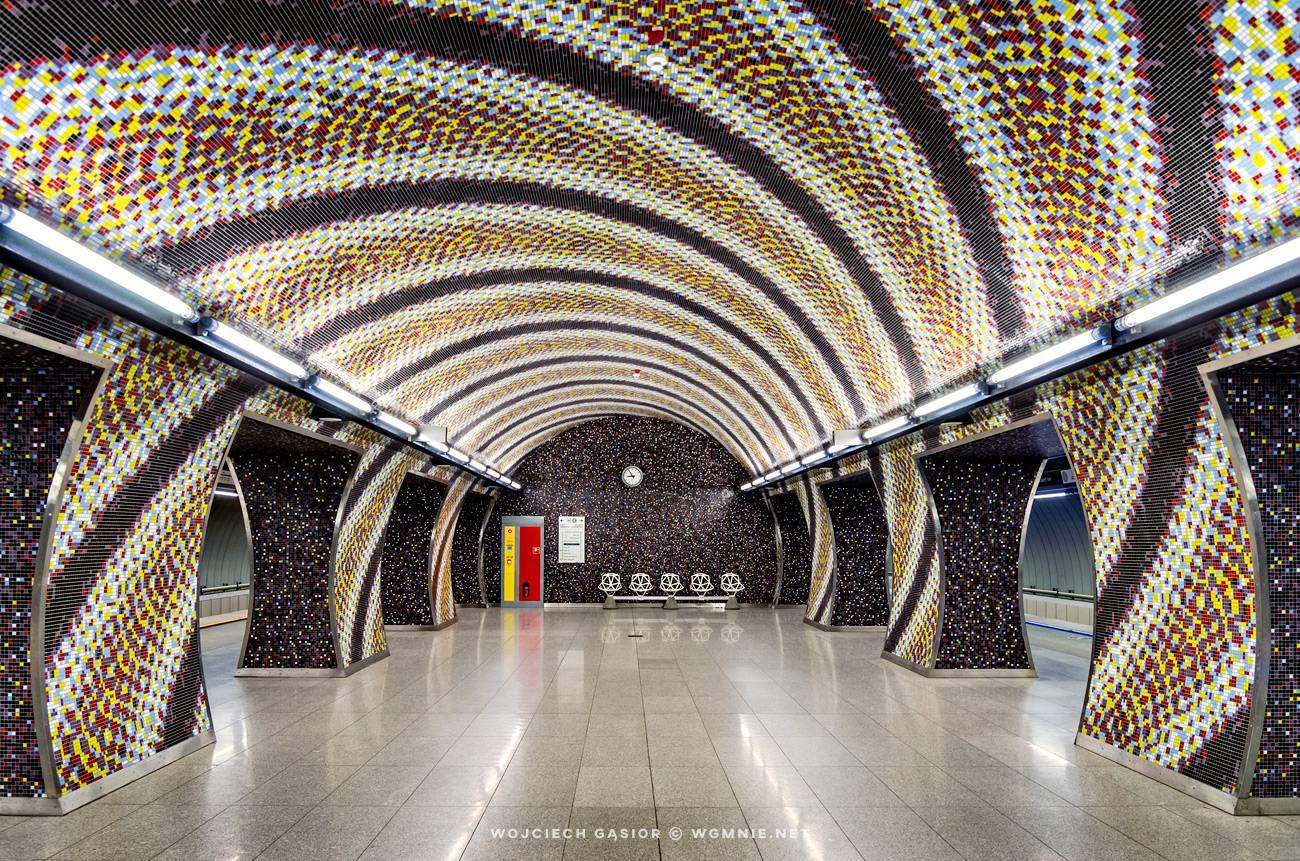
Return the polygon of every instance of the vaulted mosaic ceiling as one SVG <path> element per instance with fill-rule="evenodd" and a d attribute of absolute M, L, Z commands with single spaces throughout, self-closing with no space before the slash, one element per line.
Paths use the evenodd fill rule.
<path fill-rule="evenodd" d="M 0 103 L 4 199 L 159 275 L 194 303 L 418 421 L 449 425 L 453 440 L 508 467 L 542 439 L 586 417 L 624 412 L 668 418 L 708 432 L 756 472 L 817 447 L 834 428 L 856 426 L 976 374 L 1008 355 L 1110 317 L 1191 272 L 1300 230 L 1300 67 L 1296 8 L 1287 2 L 959 3 L 464 3 L 400 2 L 15 0 L 1 8 L 4 99 Z"/>

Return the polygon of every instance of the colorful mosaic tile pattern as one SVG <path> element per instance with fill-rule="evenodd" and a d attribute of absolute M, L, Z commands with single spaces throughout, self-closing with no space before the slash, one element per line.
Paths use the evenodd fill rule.
<path fill-rule="evenodd" d="M 1300 633 L 1296 621 L 1300 611 L 1300 575 L 1294 551 L 1296 512 L 1300 510 L 1300 481 L 1296 477 L 1295 464 L 1300 462 L 1300 451 L 1293 430 L 1297 423 L 1297 397 L 1300 393 L 1300 364 L 1293 349 L 1274 357 L 1250 362 L 1218 373 L 1225 409 L 1235 425 L 1257 495 L 1265 557 L 1270 620 L 1267 699 L 1258 757 L 1250 795 L 1259 798 L 1292 798 L 1300 796 L 1300 692 L 1294 670 L 1300 663 Z"/>
<path fill-rule="evenodd" d="M 941 528 L 944 599 L 940 644 L 934 667 L 941 669 L 1026 669 L 1030 667 L 1028 648 L 1022 632 L 1019 556 L 1027 506 L 1034 489 L 1042 461 L 1037 458 L 932 458 L 921 461 L 938 512 Z"/>
<path fill-rule="evenodd" d="M 430 564 L 434 529 L 448 488 L 445 484 L 408 472 L 404 477 L 390 516 L 382 547 L 381 580 L 382 613 L 385 625 L 435 625 L 431 594 Z"/>
<path fill-rule="evenodd" d="M 929 511 L 914 456 L 926 446 L 927 436 L 913 434 L 882 446 L 879 457 L 883 501 L 892 539 L 893 583 L 889 621 L 884 650 L 918 666 L 929 667 L 934 655 L 934 636 L 938 624 L 939 596 L 938 572 L 932 569 L 937 537 L 934 523 Z M 937 434 L 929 438 L 937 444 Z"/>
<path fill-rule="evenodd" d="M 104 319 L 102 312 L 53 293 L 40 284 L 5 270 L 0 276 L 5 322 L 112 361 L 101 396 L 95 403 L 70 473 L 52 539 L 51 568 L 47 594 L 44 672 L 57 787 L 47 788 L 49 794 L 68 793 L 211 729 L 198 656 L 196 606 L 197 563 L 207 500 L 234 427 L 233 417 L 258 386 L 240 381 L 211 361 L 121 323 Z"/>
<path fill-rule="evenodd" d="M 810 586 L 813 572 L 814 548 L 804 509 L 798 494 L 792 490 L 771 496 L 771 504 L 780 533 L 782 557 L 782 568 L 778 604 L 809 605 Z"/>
<path fill-rule="evenodd" d="M 1255 252 L 1262 241 L 1297 233 L 1296 53 L 1287 40 L 1296 12 L 1269 0 L 1233 0 L 1199 15 L 1161 4 L 1055 0 L 1030 6 L 760 1 L 692 9 L 665 22 L 629 0 L 582 3 L 562 15 L 532 0 L 408 4 L 402 17 L 369 3 L 285 8 L 268 0 L 239 0 L 239 10 L 144 0 L 125 11 L 96 0 L 76 0 L 78 12 L 35 6 L 14 17 L 3 56 L 0 144 L 4 197 L 160 274 L 204 309 L 235 321 L 416 418 L 456 427 L 491 424 L 496 411 L 547 384 L 536 363 L 564 364 L 561 347 L 666 363 L 688 378 L 723 380 L 719 402 L 698 401 L 718 442 L 740 445 L 756 472 L 945 383 L 968 377 L 1001 356 L 1104 317 L 1164 288 L 1167 272 Z M 584 383 L 612 395 L 626 379 L 626 369 L 590 368 Z M 669 66 L 656 72 L 644 62 L 652 34 Z M 487 376 L 503 395 L 467 403 Z M 575 336 L 603 330 L 602 346 Z"/>
<path fill-rule="evenodd" d="M 46 501 L 62 454 L 69 443 L 76 418 L 94 392 L 102 372 L 99 368 L 0 336 L 0 390 L 5 418 L 0 424 L 0 486 L 0 600 L 7 609 L 3 617 L 3 647 L 0 651 L 0 701 L 6 705 L 0 719 L 0 735 L 5 740 L 0 752 L 0 797 L 34 798 L 46 796 L 39 752 L 33 702 L 32 616 L 34 584 L 43 573 L 38 570 Z"/>
<path fill-rule="evenodd" d="M 381 549 L 393 504 L 413 458 L 403 453 L 406 447 L 388 442 L 366 431 L 363 438 L 347 437 L 354 442 L 370 442 L 358 466 L 345 502 L 336 543 L 333 575 L 335 614 L 345 666 L 385 652 L 381 592 Z"/>
<path fill-rule="evenodd" d="M 606 596 L 597 588 L 602 572 L 618 572 L 626 585 L 634 572 L 648 573 L 657 587 L 661 573 L 678 573 L 686 585 L 695 572 L 708 573 L 718 596 L 722 572 L 738 573 L 744 588 L 737 598 L 744 603 L 769 603 L 773 596 L 776 562 L 772 519 L 761 497 L 730 492 L 746 473 L 733 456 L 706 435 L 664 419 L 636 416 L 611 416 L 585 421 L 566 428 L 524 456 L 512 472 L 525 487 L 521 492 L 504 493 L 492 511 L 483 539 L 484 575 L 490 601 L 500 601 L 500 552 L 501 518 L 511 516 L 545 516 L 546 602 L 602 603 Z M 557 517 L 585 516 L 586 563 L 558 563 Z M 646 477 L 638 487 L 628 488 L 620 477 L 628 465 L 638 465 Z"/>
<path fill-rule="evenodd" d="M 1222 791 L 1235 792 L 1245 756 L 1256 643 L 1254 588 L 1250 573 L 1241 499 L 1224 444 L 1196 369 L 1205 362 L 1296 334 L 1296 299 L 1288 295 L 1044 386 L 997 421 L 1050 412 L 1074 467 L 1097 552 L 1096 633 L 1090 683 L 1080 729 L 1084 733 Z M 913 643 L 932 638 L 934 629 L 926 621 L 894 611 L 888 642 Z M 905 514 L 919 506 L 919 495 L 891 496 L 888 477 L 884 497 L 893 535 L 907 536 Z M 881 462 L 887 463 L 891 451 L 919 451 L 929 444 L 917 434 L 888 445 Z M 951 439 L 973 433 L 994 418 L 978 410 L 972 423 L 943 435 Z M 894 601 L 904 592 L 925 594 L 899 577 Z M 1133 418 L 1126 427 L 1119 413 Z"/>
<path fill-rule="evenodd" d="M 831 517 L 825 499 L 817 485 L 813 474 L 805 474 L 794 485 L 794 490 L 806 514 L 806 521 L 809 525 L 808 533 L 811 546 L 811 573 L 805 618 L 821 625 L 829 625 L 833 616 L 838 586 L 836 578 L 836 547 Z"/>
<path fill-rule="evenodd" d="M 334 598 L 330 589 L 336 528 L 347 491 L 362 455 L 321 438 L 315 439 L 248 418 L 241 425 L 230 454 L 247 511 L 253 551 L 252 590 L 247 639 L 240 668 L 324 669 L 340 667 L 330 606 Z"/>
<path fill-rule="evenodd" d="M 886 592 L 886 580 L 889 533 L 884 508 L 870 473 L 866 472 L 821 487 L 833 526 L 836 566 L 837 594 L 831 624 L 837 626 L 885 626 L 889 617 L 889 604 Z"/>

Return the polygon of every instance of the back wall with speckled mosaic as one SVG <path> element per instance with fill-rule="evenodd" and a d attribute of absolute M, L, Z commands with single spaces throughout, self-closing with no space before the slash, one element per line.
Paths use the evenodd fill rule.
<path fill-rule="evenodd" d="M 744 467 L 720 445 L 704 435 L 668 421 L 628 416 L 599 418 L 562 433 L 529 454 L 513 473 L 526 490 L 504 494 L 493 510 L 484 539 L 484 569 L 489 601 L 500 601 L 500 517 L 539 515 L 547 518 L 545 602 L 600 602 L 605 598 L 598 588 L 601 572 L 619 573 L 625 585 L 633 572 L 649 572 L 657 585 L 660 573 L 708 573 L 716 587 L 723 572 L 738 572 L 745 588 L 738 597 L 742 603 L 770 602 L 775 583 L 776 553 L 772 517 L 758 494 L 737 494 L 734 489 L 747 477 Z M 586 563 L 557 563 L 557 520 L 558 516 L 585 516 Z M 621 478 L 628 466 L 638 466 L 645 477 L 637 487 L 628 487 Z"/>

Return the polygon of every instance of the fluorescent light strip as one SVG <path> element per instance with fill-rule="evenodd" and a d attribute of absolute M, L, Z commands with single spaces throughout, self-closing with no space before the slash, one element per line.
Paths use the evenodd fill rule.
<path fill-rule="evenodd" d="M 207 334 L 246 356 L 261 364 L 274 368 L 294 377 L 307 377 L 307 370 L 301 364 L 279 353 L 238 330 L 222 322 L 216 322 Z"/>
<path fill-rule="evenodd" d="M 185 320 L 195 319 L 198 315 L 192 306 L 118 264 L 44 224 L 18 211 L 13 211 L 5 226 L 17 233 L 41 245 L 72 263 L 89 270 L 161 309 Z"/>
<path fill-rule="evenodd" d="M 467 455 L 454 447 L 449 447 L 446 453 L 448 457 L 460 463 L 464 463 L 469 459 Z"/>
<path fill-rule="evenodd" d="M 988 377 L 988 382 L 994 384 L 1025 375 L 1035 370 L 1093 346 L 1097 344 L 1100 339 L 1098 330 L 1092 330 L 1072 337 L 1000 369 Z"/>
<path fill-rule="evenodd" d="M 794 472 L 800 468 L 800 463 L 797 461 L 786 465 L 780 468 L 780 475 L 787 475 Z"/>
<path fill-rule="evenodd" d="M 402 433 L 409 437 L 415 435 L 417 428 L 413 425 L 402 420 L 384 411 L 380 411 L 374 416 L 377 422 Z"/>
<path fill-rule="evenodd" d="M 769 482 L 779 477 L 781 473 L 779 469 L 774 469 L 763 476 L 764 482 Z"/>
<path fill-rule="evenodd" d="M 902 416 L 861 431 L 860 437 L 864 442 L 872 438 L 877 437 L 902 428 L 910 424 L 910 420 L 907 416 Z"/>
<path fill-rule="evenodd" d="M 948 407 L 978 395 L 980 391 L 978 384 L 971 384 L 939 398 L 916 407 L 914 411 L 918 417 L 923 417 L 940 411 Z"/>
<path fill-rule="evenodd" d="M 1116 324 L 1121 329 L 1130 329 L 1183 308 L 1188 305 L 1282 266 L 1300 259 L 1300 239 L 1293 239 L 1238 264 L 1217 272 L 1202 280 L 1152 302 L 1121 317 Z"/>
<path fill-rule="evenodd" d="M 851 444 L 844 444 L 842 445 L 830 445 L 827 450 L 829 454 L 836 454 L 843 451 L 858 447 Z"/>
<path fill-rule="evenodd" d="M 1034 498 L 1038 499 L 1057 498 L 1076 495 L 1078 491 L 1062 491 L 1050 491 L 1036 494 Z"/>
<path fill-rule="evenodd" d="M 801 458 L 799 462 L 801 466 L 809 466 L 824 460 L 828 457 L 825 452 L 816 452 Z"/>
<path fill-rule="evenodd" d="M 370 412 L 371 406 L 369 401 L 323 378 L 318 378 L 313 386 L 317 391 L 329 398 L 343 405 L 351 407 L 360 412 Z"/>
<path fill-rule="evenodd" d="M 485 465 L 475 458 L 470 458 L 467 465 L 472 469 L 480 471 L 485 471 Z"/>
<path fill-rule="evenodd" d="M 238 498 L 239 494 L 236 490 L 215 489 L 212 493 L 216 496 L 229 497 Z"/>

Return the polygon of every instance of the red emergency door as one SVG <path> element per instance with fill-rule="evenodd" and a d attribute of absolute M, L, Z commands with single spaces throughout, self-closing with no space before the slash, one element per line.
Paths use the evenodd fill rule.
<path fill-rule="evenodd" d="M 520 534 L 518 564 L 518 582 L 517 601 L 542 603 L 541 572 L 541 526 L 524 526 L 519 528 Z"/>

